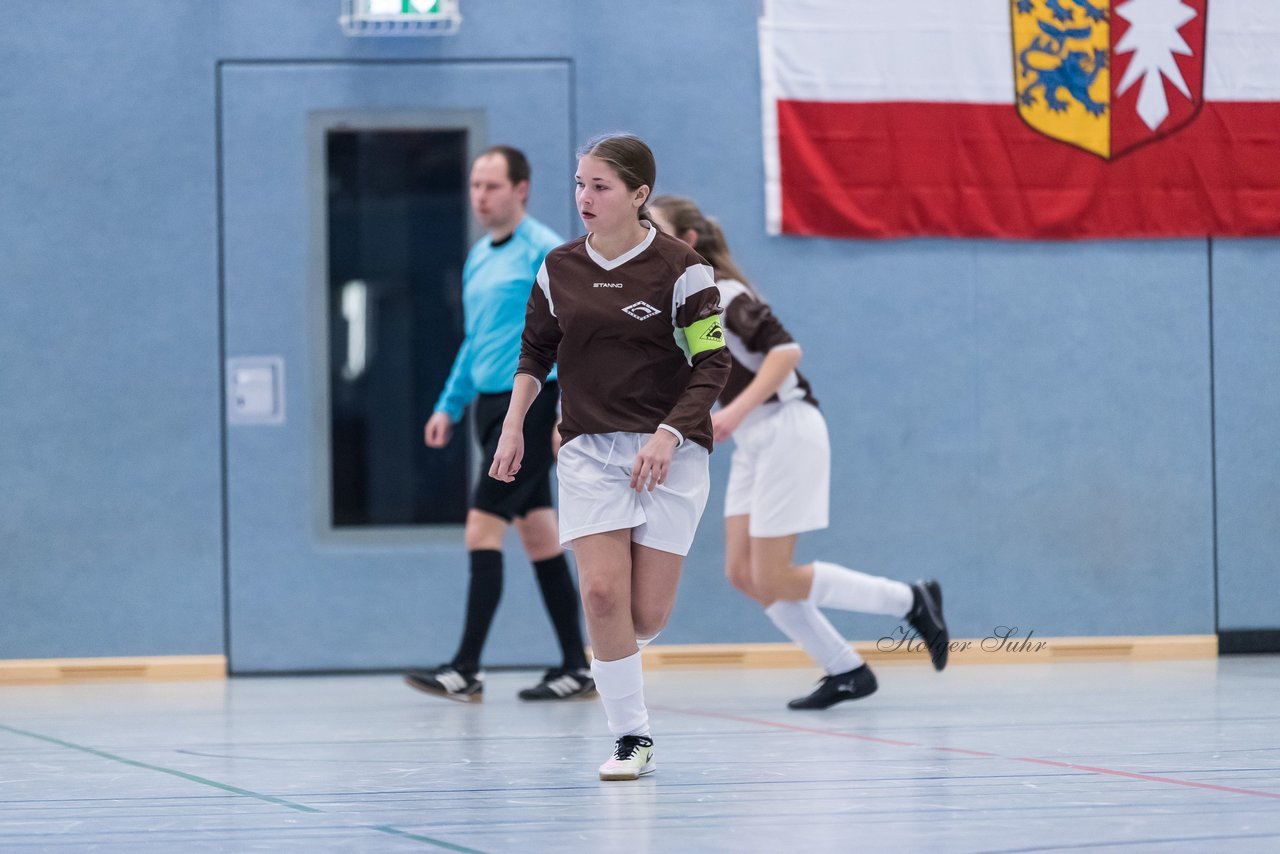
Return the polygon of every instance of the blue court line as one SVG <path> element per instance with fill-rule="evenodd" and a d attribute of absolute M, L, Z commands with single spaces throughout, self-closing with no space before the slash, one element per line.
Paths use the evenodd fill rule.
<path fill-rule="evenodd" d="M 478 850 L 411 833 L 388 826 L 368 826 L 373 830 L 416 841 L 424 842 L 464 854 L 484 854 Z"/>
<path fill-rule="evenodd" d="M 0 730 L 27 737 L 123 764 L 168 775 L 230 793 L 285 807 L 305 813 L 324 814 L 322 810 L 272 796 L 237 787 L 177 770 L 123 757 L 104 751 L 2 724 Z M 404 831 L 385 825 L 364 825 L 371 830 L 432 845 L 463 854 L 485 854 L 480 851 L 429 837 Z"/>
<path fill-rule="evenodd" d="M 1071 850 L 1084 850 L 1092 848 L 1119 848 L 1150 844 L 1219 841 L 1254 839 L 1280 838 L 1280 834 L 1272 833 L 1260 833 L 1256 834 L 1220 835 L 1196 837 L 1170 837 L 1116 840 L 1101 840 L 1087 843 L 1067 844 L 1058 844 L 1048 847 L 1035 847 L 1010 849 L 986 850 L 980 854 L 1029 854 L 1029 852 L 1041 852 Z"/>

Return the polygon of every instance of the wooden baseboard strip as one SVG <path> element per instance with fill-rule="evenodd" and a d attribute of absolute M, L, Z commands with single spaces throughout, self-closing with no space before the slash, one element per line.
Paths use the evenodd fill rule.
<path fill-rule="evenodd" d="M 1175 636 L 984 638 L 952 641 L 949 664 L 1005 664 L 1089 661 L 1153 661 L 1217 658 L 1218 642 L 1216 635 Z M 646 668 L 715 667 L 785 668 L 814 666 L 803 651 L 791 644 L 709 644 L 650 646 L 641 653 Z M 927 652 L 915 641 L 908 643 L 865 641 L 850 644 L 862 657 L 875 664 L 928 662 Z"/>
<path fill-rule="evenodd" d="M 986 639 L 953 640 L 949 664 L 1003 664 L 1090 661 L 1144 661 L 1212 659 L 1218 656 L 1218 638 L 1214 635 L 1183 635 L 1179 636 L 1059 637 L 1015 639 Z M 227 659 L 220 655 L 182 656 L 0 660 L 0 685 L 45 684 L 108 680 L 132 680 L 155 681 L 226 679 Z M 646 668 L 801 668 L 814 666 L 805 653 L 793 645 L 784 643 L 649 645 L 642 654 Z M 875 664 L 926 663 L 929 657 L 916 640 L 910 643 L 867 641 L 850 644 L 868 661 Z"/>
<path fill-rule="evenodd" d="M 0 660 L 0 685 L 27 684 L 46 684 L 106 680 L 133 680 L 156 681 L 224 679 L 227 671 L 226 657 L 221 655 L 200 656 L 169 656 L 16 660 Z"/>

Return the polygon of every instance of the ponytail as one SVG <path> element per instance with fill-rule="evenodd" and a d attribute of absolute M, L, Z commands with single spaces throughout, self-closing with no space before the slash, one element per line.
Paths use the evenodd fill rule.
<path fill-rule="evenodd" d="M 673 236 L 678 237 L 691 229 L 696 236 L 693 248 L 712 266 L 717 279 L 733 279 L 742 283 L 755 298 L 760 298 L 758 293 L 733 260 L 727 241 L 718 223 L 714 218 L 704 215 L 693 201 L 683 197 L 664 195 L 653 198 L 651 204 L 663 213 L 677 233 Z"/>

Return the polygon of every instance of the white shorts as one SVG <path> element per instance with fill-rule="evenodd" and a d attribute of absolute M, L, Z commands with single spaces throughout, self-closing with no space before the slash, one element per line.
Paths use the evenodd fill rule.
<path fill-rule="evenodd" d="M 675 451 L 665 483 L 657 486 L 653 492 L 632 490 L 630 483 L 634 458 L 652 434 L 618 432 L 576 436 L 561 448 L 557 462 L 560 544 L 569 549 L 575 538 L 609 531 L 630 529 L 633 543 L 684 556 L 688 553 L 709 495 L 708 451 L 693 441 L 686 441 Z"/>
<path fill-rule="evenodd" d="M 825 420 L 816 406 L 801 400 L 765 404 L 750 414 L 733 434 L 735 444 L 725 502 L 725 516 L 749 515 L 749 536 L 756 537 L 778 537 L 826 528 L 829 523 L 830 447 Z"/>

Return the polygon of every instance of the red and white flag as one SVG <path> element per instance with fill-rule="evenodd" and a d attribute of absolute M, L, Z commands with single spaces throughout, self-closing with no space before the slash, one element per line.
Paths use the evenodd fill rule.
<path fill-rule="evenodd" d="M 768 0 L 759 27 L 763 94 L 767 220 L 770 233 L 877 238 L 927 235 L 1041 238 L 1280 236 L 1280 0 Z"/>

